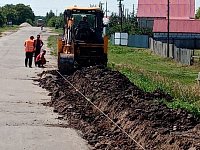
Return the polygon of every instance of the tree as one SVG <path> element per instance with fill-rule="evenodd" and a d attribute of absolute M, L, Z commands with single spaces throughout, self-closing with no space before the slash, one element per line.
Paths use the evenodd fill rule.
<path fill-rule="evenodd" d="M 195 16 L 196 19 L 200 19 L 200 8 L 198 8 Z"/>
<path fill-rule="evenodd" d="M 56 23 L 58 27 L 62 28 L 64 25 L 64 15 L 65 14 L 61 13 L 60 14 L 57 18 Z"/>
<path fill-rule="evenodd" d="M 47 25 L 47 26 L 51 27 L 55 27 L 56 23 L 56 17 L 54 17 L 56 16 L 52 17 L 48 20 Z"/>
<path fill-rule="evenodd" d="M 50 27 L 58 27 L 62 28 L 64 25 L 64 17 L 63 13 L 60 13 L 59 16 L 55 16 L 55 15 L 51 9 L 49 13 L 48 11 L 45 18 L 46 25 Z"/>
<path fill-rule="evenodd" d="M 11 23 L 15 24 L 17 23 L 18 15 L 17 17 L 17 12 L 15 8 L 15 5 L 9 4 L 8 4 L 3 7 L 2 8 L 2 12 L 5 18 L 6 18 L 6 22 L 13 22 Z"/>
<path fill-rule="evenodd" d="M 0 27 L 2 27 L 5 23 L 5 18 L 2 12 L 2 8 L 0 8 Z"/>
<path fill-rule="evenodd" d="M 15 5 L 11 4 L 8 4 L 2 7 L 0 7 L 0 26 L 1 26 L 7 22 L 12 22 L 12 24 L 14 24 L 18 25 L 22 23 L 27 21 L 28 23 L 32 24 L 34 22 L 35 18 L 35 17 L 34 13 L 29 5 L 19 4 Z"/>
<path fill-rule="evenodd" d="M 30 6 L 29 5 L 25 6 L 24 4 L 17 4 L 15 7 L 15 8 L 17 12 L 18 19 L 17 24 L 20 24 L 27 21 L 28 20 L 32 22 L 32 24 L 35 18 L 35 16 Z"/>
<path fill-rule="evenodd" d="M 54 17 L 55 17 L 55 15 L 51 9 L 50 12 L 47 12 L 45 19 L 46 24 L 48 24 L 49 20 Z"/>
<path fill-rule="evenodd" d="M 139 28 L 138 25 L 137 21 L 134 15 L 132 15 L 127 18 L 128 17 L 123 17 L 122 30 L 122 32 L 125 32 L 129 34 L 144 34 L 152 36 L 150 35 L 152 35 L 152 31 L 148 29 Z M 108 33 L 109 36 L 114 33 L 116 32 L 120 32 L 121 31 L 120 18 L 120 17 L 115 14 L 112 14 L 110 18 L 108 29 L 107 33 Z"/>

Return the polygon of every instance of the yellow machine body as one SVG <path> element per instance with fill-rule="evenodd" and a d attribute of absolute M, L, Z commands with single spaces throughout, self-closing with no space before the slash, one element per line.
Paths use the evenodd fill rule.
<path fill-rule="evenodd" d="M 58 52 L 58 67 L 60 71 L 70 73 L 74 68 L 79 67 L 95 65 L 102 65 L 106 66 L 107 64 L 108 41 L 108 37 L 106 36 L 102 37 L 103 29 L 103 19 L 104 15 L 102 10 L 100 8 L 96 7 L 91 7 L 87 8 L 83 7 L 70 7 L 65 10 L 64 15 L 64 20 L 65 24 L 64 31 L 62 37 L 59 38 L 57 42 Z M 88 22 L 89 27 L 81 27 L 79 23 L 81 22 L 81 17 L 83 16 L 87 16 L 89 21 Z"/>

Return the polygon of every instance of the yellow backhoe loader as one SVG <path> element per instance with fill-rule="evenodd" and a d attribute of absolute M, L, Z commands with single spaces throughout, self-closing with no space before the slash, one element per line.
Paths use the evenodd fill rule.
<path fill-rule="evenodd" d="M 58 38 L 58 68 L 60 72 L 65 73 L 69 73 L 73 72 L 74 68 L 86 66 L 98 65 L 102 65 L 106 66 L 107 64 L 108 37 L 103 35 L 103 26 L 104 28 L 103 21 L 104 13 L 100 8 L 96 7 L 90 7 L 86 8 L 80 7 L 68 7 L 64 12 L 64 21 L 65 23 L 63 36 Z"/>

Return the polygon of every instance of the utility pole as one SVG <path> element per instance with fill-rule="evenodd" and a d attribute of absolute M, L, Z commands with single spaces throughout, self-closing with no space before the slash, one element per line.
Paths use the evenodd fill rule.
<path fill-rule="evenodd" d="M 119 32 L 122 32 L 122 26 L 123 18 L 122 5 L 122 1 L 124 0 L 116 0 L 119 1 L 119 15 L 120 19 L 121 31 Z"/>
<path fill-rule="evenodd" d="M 168 7 L 167 14 L 167 21 L 168 19 L 167 28 L 167 57 L 169 57 L 169 40 L 170 26 L 170 0 L 168 0 L 168 4 L 167 9 Z"/>
<path fill-rule="evenodd" d="M 129 15 L 128 17 L 129 13 L 129 9 L 125 9 L 125 17 L 127 22 L 129 19 Z"/>
<path fill-rule="evenodd" d="M 127 9 L 123 10 L 125 11 L 124 13 L 125 19 L 125 23 L 127 20 Z"/>
<path fill-rule="evenodd" d="M 108 10 L 107 5 L 107 0 L 106 3 L 106 17 L 107 19 L 107 14 Z"/>
<path fill-rule="evenodd" d="M 122 23 L 123 19 L 121 18 L 123 17 L 122 14 L 123 16 L 122 11 L 122 3 L 120 3 L 124 0 L 116 0 L 119 1 L 119 10 L 120 24 L 121 28 L 120 29 L 120 46 L 121 44 L 121 39 L 122 27 Z"/>
<path fill-rule="evenodd" d="M 123 4 L 122 5 L 122 17 L 124 20 L 125 12 L 125 8 Z M 122 19 L 122 21 L 123 21 L 123 20 Z"/>

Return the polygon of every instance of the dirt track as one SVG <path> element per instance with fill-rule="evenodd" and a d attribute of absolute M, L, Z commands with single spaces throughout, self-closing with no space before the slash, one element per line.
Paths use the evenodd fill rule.
<path fill-rule="evenodd" d="M 189 150 L 200 150 L 200 119 L 183 110 L 171 110 L 161 103 L 160 99 L 172 100 L 172 97 L 159 90 L 152 93 L 145 93 L 132 83 L 123 75 L 116 71 L 112 71 L 108 69 L 100 67 L 91 67 L 76 71 L 73 75 L 65 76 L 68 80 L 97 106 L 120 126 L 146 149 L 151 149 L 176 150 L 180 149 Z M 84 137 L 94 149 L 125 150 L 140 149 L 136 144 L 125 135 L 98 111 L 92 106 L 54 71 L 50 71 L 41 73 L 40 86 L 50 91 L 50 95 L 52 96 L 51 102 L 45 103 L 43 105 L 54 106 L 54 112 L 57 112 L 62 115 L 61 119 L 68 120 L 69 126 L 80 130 L 84 133 Z"/>

